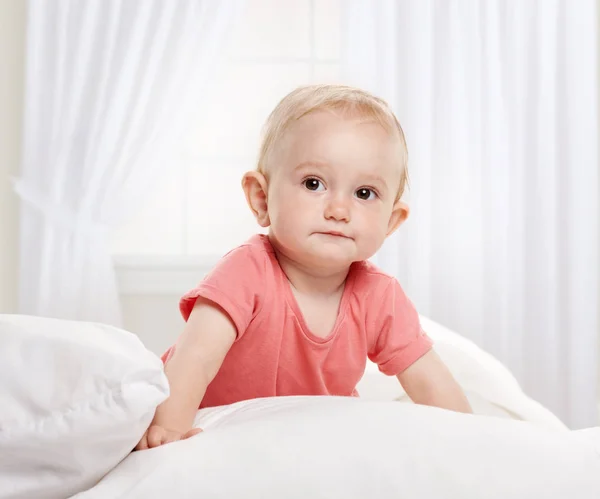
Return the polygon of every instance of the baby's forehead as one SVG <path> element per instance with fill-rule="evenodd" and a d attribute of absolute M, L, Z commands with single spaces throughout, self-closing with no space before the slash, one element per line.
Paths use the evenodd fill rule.
<path fill-rule="evenodd" d="M 370 161 L 378 160 L 389 161 L 389 155 L 402 155 L 403 144 L 399 135 L 370 116 L 358 115 L 343 115 L 326 111 L 311 113 L 292 123 L 273 145 L 273 149 L 286 156 L 302 156 L 318 153 L 343 157 L 353 153 L 358 155 L 358 159 L 364 156 Z"/>
<path fill-rule="evenodd" d="M 273 144 L 273 149 L 289 150 L 298 149 L 302 153 L 306 148 L 327 147 L 332 141 L 338 146 L 346 141 L 349 147 L 358 146 L 376 148 L 380 148 L 382 144 L 403 148 L 401 137 L 394 129 L 371 116 L 360 114 L 342 113 L 330 110 L 320 110 L 309 113 L 290 123 L 279 135 Z"/>

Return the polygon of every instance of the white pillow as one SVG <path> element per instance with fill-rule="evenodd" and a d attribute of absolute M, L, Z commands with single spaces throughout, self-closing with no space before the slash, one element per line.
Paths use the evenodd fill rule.
<path fill-rule="evenodd" d="M 468 339 L 425 317 L 420 316 L 422 327 L 434 341 L 434 348 L 446 364 L 466 394 L 476 414 L 508 418 L 531 422 L 548 428 L 566 431 L 567 427 L 549 410 L 525 394 L 512 374 L 502 363 Z M 393 400 L 410 401 L 395 377 L 389 377 L 380 373 L 376 365 L 368 362 L 366 371 L 357 388 L 362 398 L 369 400 Z"/>
<path fill-rule="evenodd" d="M 103 499 L 111 497 L 125 497 L 129 499 L 188 498 L 218 499 L 295 498 L 362 499 L 366 497 L 405 499 L 566 499 L 600 499 L 600 455 L 591 443 L 600 443 L 600 431 L 590 431 L 588 435 L 547 429 L 520 421 L 454 413 L 440 409 L 394 402 L 378 402 L 338 397 L 280 397 L 255 400 L 199 411 L 196 423 L 204 432 L 190 439 L 147 451 L 133 453 L 91 490 L 77 495 L 76 499 Z"/>
<path fill-rule="evenodd" d="M 168 385 L 160 360 L 146 349 L 135 335 L 106 325 L 13 315 L 0 315 L 0 495 L 1 499 L 64 498 L 90 487 L 129 453 L 150 423 L 156 407 L 168 396 Z"/>

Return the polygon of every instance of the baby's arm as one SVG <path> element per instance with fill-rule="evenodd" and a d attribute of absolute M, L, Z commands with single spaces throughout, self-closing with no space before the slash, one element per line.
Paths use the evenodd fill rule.
<path fill-rule="evenodd" d="M 218 372 L 225 357 L 236 337 L 236 329 L 228 315 L 212 302 L 198 298 L 177 344 L 173 356 L 165 364 L 165 373 L 169 381 L 171 395 L 158 407 L 151 425 L 137 445 L 135 450 L 143 450 L 191 436 L 201 430 L 191 430 L 194 418 L 208 386 Z"/>
<path fill-rule="evenodd" d="M 470 405 L 463 391 L 452 375 L 447 367 L 435 351 L 431 350 L 397 376 L 401 384 L 412 401 L 418 404 L 440 407 L 458 412 L 473 413 Z"/>

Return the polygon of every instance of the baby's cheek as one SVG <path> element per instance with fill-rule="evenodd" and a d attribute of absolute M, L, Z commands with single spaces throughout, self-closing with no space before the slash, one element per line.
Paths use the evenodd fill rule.
<path fill-rule="evenodd" d="M 371 235 L 375 235 L 379 233 L 384 232 L 387 227 L 387 221 L 384 216 L 380 213 L 376 212 L 377 213 L 370 213 L 361 220 L 361 224 L 364 228 L 364 230 L 369 232 Z"/>
<path fill-rule="evenodd" d="M 289 214 L 290 208 L 293 203 L 294 196 L 290 193 L 286 192 L 286 190 L 282 190 L 277 195 L 274 200 L 274 207 L 279 213 L 281 215 L 285 216 Z"/>
<path fill-rule="evenodd" d="M 289 210 L 288 209 L 286 199 L 280 195 L 271 197 L 269 201 L 268 207 L 269 211 L 269 215 L 272 223 L 276 223 L 280 220 L 285 220 Z"/>
<path fill-rule="evenodd" d="M 385 238 L 387 230 L 387 223 L 380 219 L 370 221 L 372 222 L 365 226 L 364 233 L 366 236 L 363 240 L 366 251 L 374 253 L 379 249 Z"/>
<path fill-rule="evenodd" d="M 297 225 L 298 219 L 301 215 L 298 209 L 294 209 L 294 205 L 288 200 L 282 200 L 278 207 L 278 210 L 276 215 L 280 221 L 281 224 L 286 226 L 291 225 Z"/>

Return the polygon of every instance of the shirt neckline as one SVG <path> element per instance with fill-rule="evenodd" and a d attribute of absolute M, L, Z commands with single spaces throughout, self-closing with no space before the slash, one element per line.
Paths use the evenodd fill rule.
<path fill-rule="evenodd" d="M 322 337 L 312 332 L 308 326 L 295 296 L 292 290 L 292 286 L 285 273 L 281 267 L 277 258 L 274 250 L 267 236 L 263 236 L 263 241 L 269 252 L 272 253 L 279 277 L 285 290 L 285 296 L 287 304 L 298 321 L 305 337 L 314 343 L 323 344 L 331 342 L 336 336 L 346 315 L 349 299 L 351 295 L 355 279 L 355 270 L 356 264 L 352 263 L 345 281 L 336 319 L 332 328 L 328 335 Z"/>

